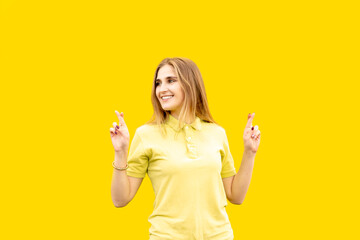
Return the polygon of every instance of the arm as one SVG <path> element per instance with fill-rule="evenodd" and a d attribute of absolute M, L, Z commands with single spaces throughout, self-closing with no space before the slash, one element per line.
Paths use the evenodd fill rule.
<path fill-rule="evenodd" d="M 248 121 L 244 133 L 244 151 L 242 160 L 240 168 L 236 175 L 228 178 L 223 179 L 224 186 L 228 200 L 234 204 L 242 204 L 250 184 L 251 179 L 254 165 L 255 156 L 259 146 L 260 142 L 260 130 L 258 130 L 258 126 L 252 127 L 252 121 L 254 117 L 255 113 L 248 115 Z"/>
<path fill-rule="evenodd" d="M 142 182 L 143 178 L 138 178 L 127 176 L 126 170 L 118 170 L 114 169 L 111 186 L 111 194 L 112 200 L 116 208 L 124 207 L 132 200 L 140 186 Z M 127 153 L 115 152 L 115 166 L 122 167 L 126 166 L 127 160 Z"/>
<path fill-rule="evenodd" d="M 253 168 L 254 164 L 255 154 L 244 152 L 244 153 L 241 165 L 239 170 L 236 175 L 227 178 L 223 178 L 224 190 L 225 188 L 226 195 L 228 199 L 231 203 L 239 205 L 243 202 L 249 186 L 252 175 Z"/>
<path fill-rule="evenodd" d="M 236 175 L 234 176 L 233 177 L 231 188 L 231 202 L 234 204 L 241 204 L 244 200 L 244 199 L 249 187 L 252 175 L 255 157 L 254 153 L 244 151 L 244 152 L 240 168 Z"/>

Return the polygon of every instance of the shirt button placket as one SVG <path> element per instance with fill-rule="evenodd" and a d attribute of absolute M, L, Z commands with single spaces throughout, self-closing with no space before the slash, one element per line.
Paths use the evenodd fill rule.
<path fill-rule="evenodd" d="M 197 156 L 197 151 L 196 146 L 193 142 L 192 136 L 191 132 L 192 132 L 186 124 L 185 129 L 185 134 L 187 145 L 187 149 L 190 154 L 190 155 L 192 158 L 196 158 Z"/>

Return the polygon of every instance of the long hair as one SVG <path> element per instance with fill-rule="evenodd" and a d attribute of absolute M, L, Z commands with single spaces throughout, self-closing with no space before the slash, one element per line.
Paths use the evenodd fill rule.
<path fill-rule="evenodd" d="M 186 116 L 193 117 L 197 116 L 204 121 L 217 124 L 211 115 L 208 105 L 203 79 L 197 66 L 191 59 L 180 57 L 176 57 L 172 58 L 166 58 L 162 60 L 156 69 L 152 86 L 151 95 L 151 101 L 153 106 L 154 112 L 150 120 L 145 124 L 155 124 L 159 126 L 162 134 L 166 134 L 166 130 L 163 126 L 171 111 L 165 111 L 162 107 L 156 95 L 156 87 L 155 83 L 159 69 L 165 65 L 169 65 L 173 67 L 177 78 L 184 93 L 184 101 L 179 114 L 179 127 L 182 127 L 185 122 Z"/>

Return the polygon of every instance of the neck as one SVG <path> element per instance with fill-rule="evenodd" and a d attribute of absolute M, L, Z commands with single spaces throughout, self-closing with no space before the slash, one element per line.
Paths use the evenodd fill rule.
<path fill-rule="evenodd" d="M 185 118 L 185 123 L 187 124 L 191 124 L 194 120 L 195 122 L 195 118 L 194 117 L 190 117 L 188 114 Z M 169 113 L 175 118 L 178 120 L 179 120 L 179 114 L 173 112 Z"/>

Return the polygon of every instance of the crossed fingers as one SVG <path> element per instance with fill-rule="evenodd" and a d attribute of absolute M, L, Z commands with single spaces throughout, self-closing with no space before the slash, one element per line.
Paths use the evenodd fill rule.
<path fill-rule="evenodd" d="M 119 124 L 118 126 L 116 122 L 113 122 L 113 126 L 114 127 L 110 128 L 110 133 L 115 134 L 117 134 L 120 129 L 125 126 L 126 126 L 123 116 L 124 116 L 123 112 L 119 113 L 120 112 L 116 111 L 115 112 L 119 120 Z"/>
<path fill-rule="evenodd" d="M 251 131 L 251 138 L 256 139 L 254 140 L 259 140 L 260 136 L 260 131 L 258 125 L 252 126 L 252 122 L 255 115 L 255 113 L 250 114 L 249 112 L 248 119 L 248 120 L 245 128 Z"/>

